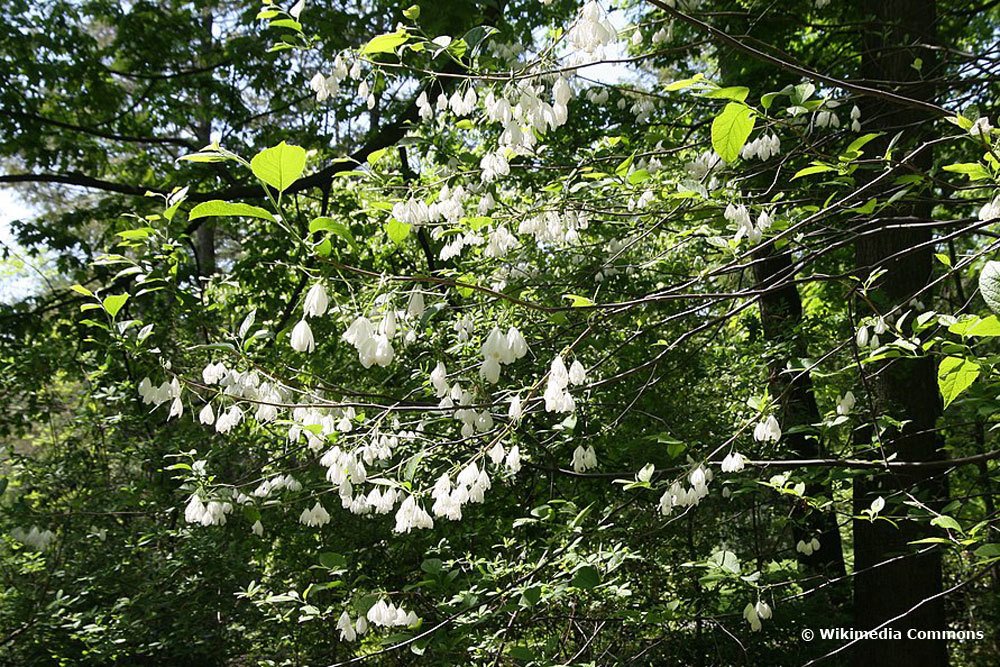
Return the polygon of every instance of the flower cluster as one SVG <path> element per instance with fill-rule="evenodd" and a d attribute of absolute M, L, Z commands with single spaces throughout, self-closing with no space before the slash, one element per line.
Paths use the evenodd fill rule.
<path fill-rule="evenodd" d="M 732 452 L 725 457 L 724 457 L 721 463 L 721 471 L 725 473 L 737 473 L 742 471 L 745 465 L 745 461 L 742 455 L 736 452 Z"/>
<path fill-rule="evenodd" d="M 671 514 L 674 507 L 696 506 L 708 493 L 708 486 L 713 478 L 712 470 L 699 465 L 690 472 L 688 476 L 689 487 L 685 489 L 679 481 L 675 481 L 661 497 L 659 506 L 662 514 L 666 516 Z"/>
<path fill-rule="evenodd" d="M 724 215 L 725 219 L 736 224 L 737 229 L 733 239 L 737 244 L 744 236 L 752 243 L 756 244 L 760 241 L 764 232 L 771 228 L 772 220 L 767 211 L 761 211 L 755 224 L 748 210 L 745 205 L 735 205 L 730 203 L 725 210 Z"/>
<path fill-rule="evenodd" d="M 886 317 L 878 316 L 873 320 L 869 320 L 870 324 L 865 324 L 859 327 L 855 337 L 855 342 L 859 348 L 866 348 L 877 349 L 881 342 L 880 337 L 886 333 L 891 325 L 891 318 L 887 320 Z"/>
<path fill-rule="evenodd" d="M 342 55 L 337 55 L 334 60 L 331 73 L 326 76 L 319 72 L 314 75 L 310 81 L 310 87 L 316 94 L 316 100 L 322 102 L 328 98 L 336 95 L 339 91 L 341 82 L 349 76 L 351 72 L 350 73 Z M 360 67 L 356 62 L 355 67 Z"/>
<path fill-rule="evenodd" d="M 303 510 L 299 518 L 299 522 L 304 525 L 311 527 L 320 527 L 330 522 L 330 515 L 321 503 L 317 501 L 312 508 L 308 508 Z"/>
<path fill-rule="evenodd" d="M 819 128 L 826 128 L 830 127 L 835 128 L 840 128 L 840 121 L 836 113 L 830 110 L 824 109 L 817 112 L 815 118 L 815 126 Z"/>
<path fill-rule="evenodd" d="M 368 620 L 363 616 L 359 616 L 355 622 L 352 622 L 350 616 L 347 611 L 344 611 L 339 618 L 336 627 L 340 634 L 341 640 L 351 642 L 355 641 L 357 637 L 365 634 L 368 629 Z"/>
<path fill-rule="evenodd" d="M 761 161 L 765 161 L 780 154 L 781 148 L 780 140 L 777 135 L 773 134 L 763 134 L 744 145 L 740 154 L 743 159 L 751 159 L 756 158 Z"/>
<path fill-rule="evenodd" d="M 568 371 L 561 355 L 556 355 L 551 364 L 544 396 L 546 412 L 573 412 L 575 408 L 575 400 L 567 389 L 570 384 L 577 385 L 583 384 L 587 381 L 586 372 L 579 360 L 575 360 Z"/>
<path fill-rule="evenodd" d="M 433 520 L 430 515 L 417 502 L 414 496 L 411 495 L 406 497 L 401 504 L 395 516 L 395 524 L 394 531 L 398 533 L 409 533 L 413 528 L 422 529 L 429 529 L 433 528 Z"/>
<path fill-rule="evenodd" d="M 480 368 L 480 375 L 487 383 L 496 384 L 499 380 L 502 365 L 508 365 L 525 356 L 528 350 L 526 342 L 519 330 L 515 327 L 510 327 L 505 335 L 498 327 L 494 327 L 488 335 L 482 347 L 481 351 L 483 362 Z"/>
<path fill-rule="evenodd" d="M 575 472 L 581 473 L 596 467 L 598 464 L 596 453 L 592 445 L 584 447 L 582 445 L 577 447 L 574 451 L 572 459 L 572 467 Z"/>
<path fill-rule="evenodd" d="M 809 541 L 807 542 L 803 540 L 798 541 L 796 547 L 796 551 L 806 556 L 811 556 L 812 554 L 820 549 L 820 543 L 818 539 L 814 537 Z"/>
<path fill-rule="evenodd" d="M 153 387 L 150 380 L 147 376 L 139 383 L 138 390 L 144 404 L 153 404 L 157 407 L 167 401 L 171 401 L 168 419 L 183 415 L 183 404 L 180 397 L 182 392 L 179 380 L 175 377 L 169 382 L 164 381 L 157 387 Z"/>
<path fill-rule="evenodd" d="M 33 526 L 27 531 L 19 527 L 15 528 L 10 531 L 10 535 L 15 539 L 25 545 L 37 551 L 46 551 L 55 538 L 55 533 L 49 530 L 41 530 L 37 526 Z"/>
<path fill-rule="evenodd" d="M 767 418 L 759 422 L 755 427 L 753 435 L 754 439 L 759 442 L 770 442 L 775 443 L 780 440 L 782 433 L 779 423 L 774 415 L 769 415 Z"/>
<path fill-rule="evenodd" d="M 610 22 L 601 6 L 594 0 L 589 0 L 583 7 L 577 20 L 573 25 L 567 35 L 568 42 L 578 51 L 591 56 L 595 55 L 605 46 L 613 42 L 617 36 L 617 31 Z"/>
<path fill-rule="evenodd" d="M 762 620 L 770 619 L 772 615 L 772 610 L 768 604 L 760 600 L 755 604 L 748 603 L 743 612 L 743 616 L 748 622 L 752 631 L 757 632 L 762 628 Z"/>
<path fill-rule="evenodd" d="M 233 507 L 230 502 L 212 500 L 206 504 L 197 493 L 191 495 L 185 510 L 185 520 L 189 523 L 199 524 L 203 526 L 220 525 L 226 525 L 226 515 L 232 512 Z"/>
<path fill-rule="evenodd" d="M 978 217 L 980 221 L 991 221 L 1000 218 L 1000 195 L 998 195 L 982 207 L 979 212 Z"/>
<path fill-rule="evenodd" d="M 849 391 L 838 401 L 836 408 L 836 414 L 843 416 L 849 415 L 853 409 L 856 403 L 856 400 L 853 392 Z"/>
<path fill-rule="evenodd" d="M 419 622 L 419 618 L 412 612 L 407 612 L 404 608 L 398 607 L 381 599 L 368 610 L 366 616 L 367 620 L 374 626 L 386 627 L 405 627 L 414 626 Z"/>
<path fill-rule="evenodd" d="M 374 363 L 384 368 L 392 362 L 394 355 L 394 350 L 390 339 L 397 333 L 397 323 L 395 311 L 389 309 L 376 327 L 367 317 L 359 316 L 355 319 L 342 336 L 345 341 L 354 346 L 358 353 L 360 363 L 365 369 L 370 368 Z"/>
<path fill-rule="evenodd" d="M 462 506 L 467 503 L 483 503 L 485 492 L 491 488 L 490 478 L 485 468 L 479 469 L 475 462 L 471 462 L 460 472 L 454 485 L 447 474 L 441 475 L 432 490 L 431 496 L 435 501 L 431 510 L 434 516 L 447 518 L 456 521 L 462 519 Z"/>

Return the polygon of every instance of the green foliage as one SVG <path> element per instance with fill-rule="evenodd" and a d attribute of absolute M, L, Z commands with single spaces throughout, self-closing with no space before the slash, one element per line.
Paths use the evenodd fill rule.
<path fill-rule="evenodd" d="M 989 211 L 998 187 L 997 131 L 969 134 L 984 111 L 995 108 L 995 6 L 971 13 L 940 3 L 935 39 L 905 39 L 907 76 L 933 77 L 934 102 L 896 104 L 924 86 L 867 71 L 872 17 L 852 3 L 797 2 L 748 12 L 745 3 L 676 3 L 684 12 L 794 67 L 760 58 L 648 3 L 626 2 L 615 13 L 604 54 L 620 62 L 580 67 L 578 42 L 607 28 L 586 24 L 578 2 L 292 4 L 14 2 L 3 9 L 0 132 L 5 177 L 34 212 L 12 226 L 11 263 L 20 271 L 46 256 L 33 296 L 0 306 L 0 435 L 0 664 L 330 665 L 356 660 L 389 665 L 806 664 L 836 647 L 799 641 L 802 628 L 850 627 L 866 529 L 894 542 L 889 567 L 920 549 L 941 560 L 950 627 L 1000 628 L 992 567 L 996 564 L 997 396 L 1000 278 Z M 993 665 L 995 642 L 951 643 L 954 664 Z M 401 527 L 397 512 L 408 497 L 433 516 L 433 528 Z M 384 601 L 417 618 L 357 628 Z M 490 479 L 486 489 L 457 481 L 473 465 Z M 501 349 L 513 328 L 526 338 L 523 356 Z M 442 478 L 459 499 L 460 520 L 438 495 Z M 331 521 L 307 526 L 317 504 Z"/>

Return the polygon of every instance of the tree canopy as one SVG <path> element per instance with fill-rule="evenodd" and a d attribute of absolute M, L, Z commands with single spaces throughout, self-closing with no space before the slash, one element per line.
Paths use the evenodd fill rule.
<path fill-rule="evenodd" d="M 0 10 L 0 184 L 32 211 L 10 224 L 3 276 L 28 271 L 35 288 L 0 304 L 0 660 L 6 664 L 376 665 L 993 665 L 1000 648 L 997 398 L 1000 295 L 1000 132 L 997 119 L 1000 3 L 954 1 L 540 0 L 290 3 L 13 1 Z"/>

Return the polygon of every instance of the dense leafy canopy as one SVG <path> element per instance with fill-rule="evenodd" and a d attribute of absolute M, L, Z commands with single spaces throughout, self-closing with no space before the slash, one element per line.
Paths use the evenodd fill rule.
<path fill-rule="evenodd" d="M 997 3 L 641 0 L 508 0 L 399 3 L 6 2 L 0 27 L 0 177 L 35 213 L 13 223 L 8 262 L 54 257 L 32 295 L 0 305 L 0 388 L 0 661 L 12 664 L 563 665 L 654 664 L 994 664 L 999 634 L 996 402 L 999 181 Z M 899 641 L 800 640 L 807 628 L 902 628 Z M 905 638 L 907 630 L 985 633 L 966 642 Z"/>

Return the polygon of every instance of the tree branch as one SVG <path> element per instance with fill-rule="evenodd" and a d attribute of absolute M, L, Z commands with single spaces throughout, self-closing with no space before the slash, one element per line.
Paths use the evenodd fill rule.
<path fill-rule="evenodd" d="M 933 112 L 937 115 L 953 115 L 950 111 L 934 103 L 912 98 L 885 90 L 878 89 L 822 74 L 790 61 L 790 56 L 781 52 L 780 57 L 758 50 L 721 30 L 670 6 L 663 0 L 647 0 L 652 4 L 672 16 L 696 28 L 709 33 L 721 41 L 759 60 L 776 66 L 787 71 L 862 95 L 880 98 L 904 106 L 918 108 Z"/>

